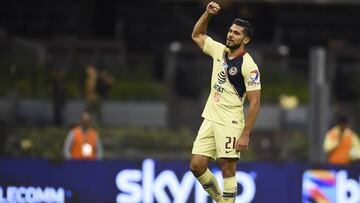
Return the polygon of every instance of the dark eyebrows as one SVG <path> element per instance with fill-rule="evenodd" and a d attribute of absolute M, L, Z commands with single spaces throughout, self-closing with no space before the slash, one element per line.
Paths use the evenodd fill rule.
<path fill-rule="evenodd" d="M 240 35 L 241 33 L 239 31 L 233 30 L 230 28 L 229 27 L 229 32 L 233 32 L 237 35 Z"/>

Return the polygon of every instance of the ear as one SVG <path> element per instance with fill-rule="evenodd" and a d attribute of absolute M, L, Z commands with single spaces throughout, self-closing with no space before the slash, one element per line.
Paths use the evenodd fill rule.
<path fill-rule="evenodd" d="M 249 37 L 245 37 L 244 40 L 244 44 L 248 44 L 250 42 L 250 38 Z"/>

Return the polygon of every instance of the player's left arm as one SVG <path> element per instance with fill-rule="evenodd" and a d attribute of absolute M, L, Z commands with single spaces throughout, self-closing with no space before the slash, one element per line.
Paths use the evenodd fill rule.
<path fill-rule="evenodd" d="M 250 134 L 253 128 L 260 106 L 261 86 L 259 69 L 255 63 L 249 55 L 245 55 L 242 68 L 242 74 L 244 79 L 244 83 L 246 88 L 246 92 L 247 98 L 249 102 L 249 107 L 245 121 L 245 125 L 242 133 L 237 140 L 236 145 L 236 151 L 243 151 L 247 150 L 249 141 Z"/>
<path fill-rule="evenodd" d="M 261 91 L 260 89 L 258 90 L 248 91 L 247 94 L 247 98 L 249 102 L 249 107 L 247 115 L 245 121 L 245 126 L 241 135 L 237 140 L 236 145 L 236 151 L 243 151 L 247 150 L 249 142 L 250 134 L 252 130 L 254 125 L 260 108 L 260 103 Z"/>
<path fill-rule="evenodd" d="M 355 160 L 360 160 L 360 141 L 358 135 L 355 133 L 353 133 L 352 144 L 351 154 L 351 158 Z"/>
<path fill-rule="evenodd" d="M 248 113 L 246 119 L 245 127 L 244 128 L 245 134 L 250 134 L 258 114 L 260 106 L 260 104 L 261 90 L 253 90 L 255 91 L 251 91 L 247 92 L 247 98 L 249 102 L 249 106 Z"/>

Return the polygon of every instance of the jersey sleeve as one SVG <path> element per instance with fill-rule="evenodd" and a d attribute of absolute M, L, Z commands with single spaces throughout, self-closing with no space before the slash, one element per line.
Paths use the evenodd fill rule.
<path fill-rule="evenodd" d="M 260 74 L 258 67 L 252 60 L 253 59 L 249 59 L 249 61 L 245 63 L 244 64 L 242 68 L 242 73 L 244 78 L 245 88 L 246 86 L 246 91 L 260 90 L 261 89 Z"/>
<path fill-rule="evenodd" d="M 205 41 L 205 43 L 203 48 L 203 52 L 210 56 L 214 58 L 220 51 L 222 53 L 224 49 L 224 45 L 214 40 L 210 37 L 207 37 Z"/>
<path fill-rule="evenodd" d="M 336 134 L 333 131 L 335 130 L 331 130 L 326 134 L 325 139 L 323 145 L 323 150 L 327 153 L 328 153 L 334 149 L 335 149 L 336 145 L 337 147 L 339 143 L 339 139 L 338 139 Z"/>

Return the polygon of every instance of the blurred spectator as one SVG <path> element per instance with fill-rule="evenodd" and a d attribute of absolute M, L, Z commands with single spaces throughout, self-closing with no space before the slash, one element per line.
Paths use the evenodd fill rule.
<path fill-rule="evenodd" d="M 66 159 L 85 160 L 89 160 L 102 159 L 103 154 L 103 150 L 99 135 L 96 130 L 91 127 L 91 115 L 87 112 L 83 112 L 81 116 L 81 120 L 80 125 L 72 129 L 68 134 L 65 141 L 64 148 L 64 155 Z"/>
<path fill-rule="evenodd" d="M 102 119 L 101 112 L 100 99 L 98 94 L 96 90 L 97 82 L 98 72 L 96 68 L 93 64 L 90 64 L 86 66 L 86 74 L 85 89 L 85 93 L 86 111 L 87 111 L 92 114 L 95 114 L 97 121 L 97 122 L 101 123 Z"/>
<path fill-rule="evenodd" d="M 63 66 L 55 66 L 53 69 L 51 74 L 52 78 L 52 93 L 53 113 L 53 121 L 54 125 L 60 126 L 63 124 L 64 120 L 64 109 L 66 100 L 65 97 L 65 84 L 64 80 L 65 74 L 65 70 Z"/>
<path fill-rule="evenodd" d="M 107 98 L 108 96 L 109 91 L 111 86 L 112 86 L 114 82 L 114 78 L 104 69 L 103 69 L 98 72 L 98 76 L 96 82 L 96 91 L 100 97 L 100 104 L 102 100 Z"/>
<path fill-rule="evenodd" d="M 331 129 L 329 131 L 326 135 L 323 147 L 328 156 L 328 162 L 332 164 L 348 164 L 352 162 L 360 159 L 360 142 L 357 134 L 350 129 L 348 125 L 348 120 L 345 116 L 340 116 L 337 121 L 336 125 Z"/>
<path fill-rule="evenodd" d="M 86 110 L 90 112 L 95 114 L 97 119 L 98 123 L 102 124 L 102 101 L 108 97 L 108 94 L 111 86 L 113 85 L 114 79 L 105 69 L 98 70 L 94 65 L 88 65 L 86 69 Z"/>

